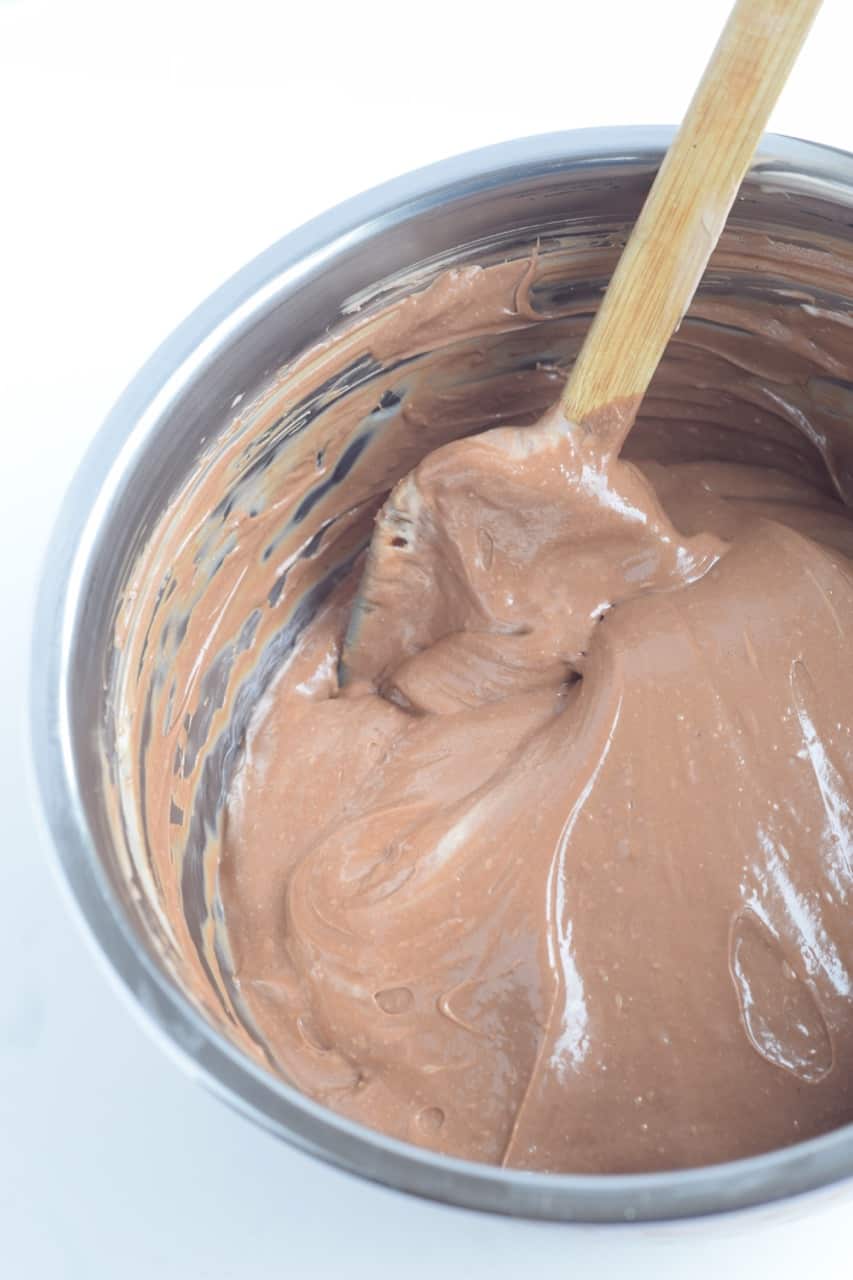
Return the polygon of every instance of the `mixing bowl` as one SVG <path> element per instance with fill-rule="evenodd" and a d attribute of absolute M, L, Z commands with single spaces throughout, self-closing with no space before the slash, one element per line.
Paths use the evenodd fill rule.
<path fill-rule="evenodd" d="M 586 324 L 671 135 L 666 129 L 622 128 L 547 135 L 492 147 L 437 164 L 351 200 L 282 239 L 211 296 L 153 355 L 116 405 L 79 468 L 57 522 L 44 570 L 35 626 L 31 699 L 34 757 L 42 802 L 63 876 L 103 956 L 162 1043 L 224 1100 L 280 1137 L 329 1162 L 397 1188 L 470 1208 L 541 1218 L 601 1222 L 688 1217 L 770 1202 L 853 1175 L 853 1128 L 749 1159 L 692 1170 L 625 1176 L 533 1174 L 450 1159 L 355 1125 L 309 1099 L 272 1072 L 216 1008 L 215 984 L 203 955 L 206 905 L 199 890 L 202 864 L 189 860 L 174 889 L 188 922 L 186 934 L 166 941 L 161 882 L 148 865 L 144 830 L 124 785 L 137 763 L 131 744 L 158 729 L 136 723 L 125 702 L 129 685 L 117 619 L 145 625 L 135 613 L 145 549 L 170 506 L 198 474 L 211 475 L 226 441 L 247 432 L 242 474 L 285 475 L 295 440 L 310 428 L 320 405 L 347 396 L 380 370 L 363 364 L 276 416 L 268 408 L 287 387 L 286 366 L 314 343 L 395 297 L 425 286 L 447 265 L 498 262 L 538 254 L 558 264 L 539 300 Z M 698 297 L 787 299 L 839 314 L 852 306 L 853 157 L 805 141 L 767 136 L 730 218 L 730 236 L 772 246 L 765 254 L 719 249 Z M 214 711 L 196 716 L 196 754 L 214 780 L 231 767 L 245 724 L 216 738 L 215 713 L 224 695 L 202 681 Z M 196 800 L 200 851 L 213 831 L 222 787 Z M 271 614 L 245 636 L 246 648 L 267 628 L 267 680 L 284 651 Z M 529 369 L 531 352 L 511 343 L 498 357 Z M 228 511 L 229 491 L 223 486 L 205 518 Z M 838 262 L 837 279 L 825 265 Z"/>

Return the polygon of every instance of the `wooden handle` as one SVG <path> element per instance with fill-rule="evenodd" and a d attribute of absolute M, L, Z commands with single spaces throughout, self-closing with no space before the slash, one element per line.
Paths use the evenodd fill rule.
<path fill-rule="evenodd" d="M 737 0 L 677 135 L 665 157 L 572 370 L 561 403 L 565 416 L 575 423 L 605 421 L 601 411 L 615 408 L 620 422 L 614 447 L 620 446 L 668 342 L 690 304 L 770 114 L 818 10 L 821 0 Z"/>

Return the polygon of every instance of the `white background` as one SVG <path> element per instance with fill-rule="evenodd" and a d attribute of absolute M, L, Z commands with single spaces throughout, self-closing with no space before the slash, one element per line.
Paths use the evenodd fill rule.
<path fill-rule="evenodd" d="M 387 1277 L 631 1277 L 747 1275 L 842 1277 L 853 1272 L 853 1195 L 693 1228 L 579 1229 L 479 1217 L 408 1199 L 330 1170 L 253 1129 L 189 1080 L 152 1043 L 117 997 L 54 884 L 37 827 L 25 759 L 24 697 L 31 601 L 44 539 L 73 466 L 115 397 L 149 352 L 192 307 L 242 263 L 304 219 L 372 184 L 442 156 L 509 137 L 581 125 L 676 121 L 727 10 L 727 0 L 539 0 L 539 4 L 314 2 L 59 0 L 0 0 L 0 602 L 0 977 L 0 1272 L 17 1280 L 126 1278 Z M 829 0 L 771 124 L 777 129 L 853 149 L 849 72 L 853 13 L 849 0 Z"/>

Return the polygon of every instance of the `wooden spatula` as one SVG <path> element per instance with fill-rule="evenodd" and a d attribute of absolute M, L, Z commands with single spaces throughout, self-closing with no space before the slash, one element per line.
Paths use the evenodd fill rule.
<path fill-rule="evenodd" d="M 528 460 L 539 450 L 553 450 L 562 433 L 576 452 L 590 448 L 604 459 L 618 454 L 666 346 L 690 304 L 767 121 L 819 7 L 821 0 L 737 0 L 675 139 L 665 157 L 572 370 L 560 402 L 539 423 L 525 428 L 522 446 L 503 428 L 478 438 L 500 450 L 521 450 Z M 427 510 L 419 495 L 417 470 L 396 486 L 378 517 L 340 662 L 341 683 L 360 678 L 380 686 L 397 662 L 435 641 L 435 561 L 448 541 L 441 526 L 455 523 L 452 511 Z M 451 600 L 444 613 L 465 628 L 465 610 Z M 537 494 L 519 494 L 524 506 L 538 502 Z M 524 464 L 516 468 L 515 483 L 524 486 Z"/>
<path fill-rule="evenodd" d="M 604 411 L 620 411 L 624 439 L 668 342 L 687 311 L 763 131 L 822 0 L 737 0 L 683 121 L 659 171 L 572 370 L 561 401 L 566 418 L 578 424 L 592 423 Z"/>

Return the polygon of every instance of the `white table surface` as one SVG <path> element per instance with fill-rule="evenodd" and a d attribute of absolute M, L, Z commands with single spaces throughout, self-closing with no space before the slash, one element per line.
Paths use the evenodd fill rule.
<path fill-rule="evenodd" d="M 0 879 L 0 1274 L 23 1280 L 318 1276 L 423 1277 L 612 1276 L 795 1276 L 839 1277 L 853 1274 L 853 1195 L 850 1190 L 776 1214 L 760 1212 L 690 1228 L 660 1227 L 605 1231 L 482 1217 L 410 1199 L 332 1170 L 276 1142 L 212 1098 L 162 1054 L 117 995 L 54 882 L 37 821 L 26 762 L 24 693 L 32 595 L 47 530 L 74 465 L 114 398 L 154 346 L 208 292 L 269 242 L 336 201 L 408 168 L 502 138 L 582 125 L 677 120 L 727 8 L 727 0 L 618 0 L 499 6 L 473 2 L 312 4 L 232 3 L 0 0 L 0 416 L 2 499 L 0 506 L 0 784 L 4 819 Z M 772 123 L 777 129 L 853 149 L 848 73 L 853 17 L 849 0 L 829 0 Z"/>

